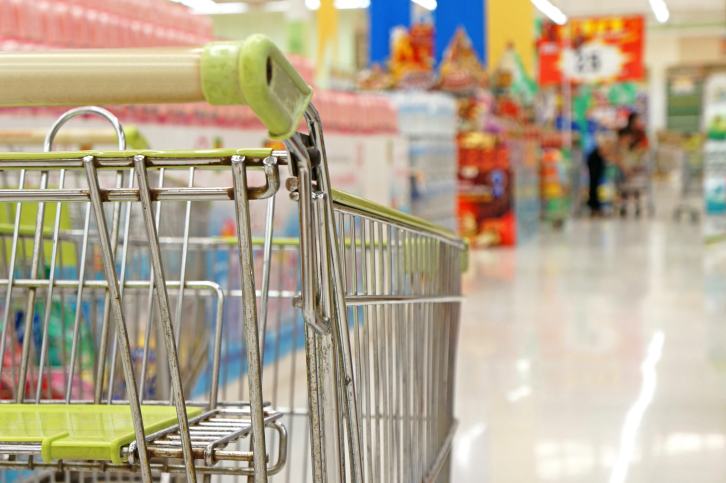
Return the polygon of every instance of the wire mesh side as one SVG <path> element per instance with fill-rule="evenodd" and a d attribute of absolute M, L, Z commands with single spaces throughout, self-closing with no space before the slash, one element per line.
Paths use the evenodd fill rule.
<path fill-rule="evenodd" d="M 28 402 L 52 402 L 126 404 L 128 397 L 106 293 L 108 288 L 102 267 L 97 225 L 88 202 L 68 203 L 47 202 L 39 236 L 34 223 L 38 217 L 38 203 L 25 200 L 23 190 L 44 185 L 41 172 L 29 171 L 2 171 L 3 188 L 13 190 L 22 203 L 0 203 L 0 271 L 0 313 L 4 344 L 0 382 L 0 399 L 3 403 L 20 397 Z M 240 274 L 235 238 L 222 239 L 199 235 L 209 234 L 210 204 L 202 198 L 198 201 L 154 202 L 161 258 L 176 336 L 185 400 L 193 406 L 244 406 L 247 397 L 246 354 L 242 328 Z M 111 236 L 123 310 L 126 315 L 134 372 L 144 404 L 170 404 L 168 367 L 158 324 L 158 291 L 152 278 L 148 240 L 142 229 L 139 202 L 106 202 L 103 207 Z M 195 187 L 194 168 L 183 171 L 149 170 L 149 182 L 153 187 Z M 68 170 L 62 185 L 60 171 L 49 171 L 45 181 L 50 193 L 59 187 L 89 190 L 85 176 Z M 135 188 L 133 170 L 98 171 L 100 188 Z M 262 271 L 262 243 L 253 247 L 254 272 Z M 88 477 L 103 478 L 103 464 L 89 466 Z M 20 472 L 0 470 L 3 480 L 14 480 Z M 32 324 L 27 308 L 30 292 L 34 292 Z M 269 438 L 282 438 L 270 420 Z M 10 468 L 13 462 L 4 456 L 0 467 Z M 256 277 L 259 304 L 262 299 L 260 279 Z M 19 382 L 22 366 L 27 372 L 24 385 Z M 41 476 L 44 467 L 40 463 L 32 477 Z M 22 354 L 24 346 L 29 353 L 23 365 Z M 251 201 L 263 215 L 262 203 Z M 46 347 L 42 366 L 39 348 Z M 270 461 L 281 453 L 276 447 Z M 25 461 L 25 467 L 34 467 L 32 461 Z"/>
<path fill-rule="evenodd" d="M 97 226 L 89 214 L 87 203 L 61 203 L 56 258 L 48 335 L 53 343 L 48 345 L 52 352 L 46 364 L 52 371 L 50 378 L 44 373 L 42 399 L 54 400 L 93 401 L 98 393 L 98 402 L 124 401 L 126 396 L 112 334 L 102 336 L 104 324 L 109 324 L 104 296 L 106 288 L 101 262 Z M 129 315 L 129 328 L 135 361 L 147 367 L 139 367 L 137 373 L 144 387 L 144 401 L 168 400 L 168 388 L 157 380 L 156 359 L 160 356 L 156 330 L 151 330 L 158 315 L 150 282 L 148 243 L 139 225 L 140 206 L 132 203 L 118 203 L 117 215 L 115 206 L 106 206 L 107 217 L 116 231 L 117 270 L 123 282 L 124 311 Z M 185 352 L 190 382 L 199 378 L 199 370 L 191 369 L 199 363 L 199 344 L 203 343 L 210 354 L 213 350 L 213 337 L 201 337 L 211 333 L 205 321 L 214 320 L 218 297 L 212 284 L 206 287 L 185 288 L 183 298 L 179 287 L 184 238 L 181 229 L 184 217 L 183 203 L 160 203 L 160 243 L 173 305 L 181 304 L 183 336 L 179 349 Z M 4 203 L 10 223 L 0 223 L 0 247 L 4 248 L 3 267 L 4 280 L 0 281 L 1 302 L 0 313 L 5 313 L 8 281 L 14 282 L 8 319 L 12 322 L 7 326 L 6 356 L 3 362 L 3 400 L 9 396 L 8 374 L 18 360 L 17 353 L 21 343 L 17 330 L 25 327 L 23 303 L 30 288 L 30 270 L 34 239 L 34 229 L 25 219 L 35 219 L 37 203 L 24 203 L 17 244 L 16 266 L 12 276 L 8 276 L 8 260 L 10 256 L 17 203 Z M 34 310 L 33 351 L 45 334 L 42 330 L 51 277 L 49 261 L 53 245 L 56 203 L 47 203 L 45 225 L 36 284 L 40 286 L 37 307 L 44 313 Z M 187 236 L 188 246 L 185 281 L 216 281 L 204 264 L 216 253 L 208 250 L 199 237 Z M 191 235 L 207 232 L 208 207 L 195 203 L 193 211 L 195 223 L 190 230 Z M 37 372 L 38 357 L 28 360 L 29 372 Z M 75 184 L 81 188 L 85 185 L 83 178 L 78 178 Z M 34 391 L 26 390 L 26 399 L 36 395 Z M 82 289 L 78 286 L 79 276 L 85 280 Z M 118 185 L 124 186 L 128 179 L 128 174 Z M 11 386 L 17 386 L 17 373 Z M 60 370 L 64 377 L 56 376 Z"/>
<path fill-rule="evenodd" d="M 332 297 L 333 270 L 339 269 L 343 280 L 352 362 L 364 481 L 446 481 L 448 477 L 448 453 L 454 428 L 452 390 L 461 293 L 459 283 L 463 246 L 424 230 L 411 228 L 375 211 L 359 211 L 338 205 L 335 211 L 338 238 L 339 268 L 328 264 L 324 224 L 328 217 L 321 209 L 315 218 L 318 260 L 315 266 L 321 290 L 315 297 Z M 236 405 L 247 397 L 246 360 L 241 327 L 244 291 L 240 285 L 237 238 L 211 238 L 197 235 L 193 221 L 211 219 L 204 201 L 193 202 L 191 215 L 185 202 L 158 202 L 159 243 L 172 313 L 182 297 L 179 348 L 187 402 L 204 406 L 209 403 L 213 386 L 217 388 L 219 405 Z M 308 390 L 321 381 L 308 379 L 309 361 L 320 370 L 330 358 L 330 346 L 304 344 L 309 330 L 290 303 L 299 290 L 300 253 L 294 240 L 271 245 L 269 292 L 267 296 L 267 330 L 264 345 L 263 393 L 283 415 L 280 422 L 289 429 L 287 464 L 272 481 L 312 481 L 311 447 L 322 441 L 329 457 L 341 454 L 342 477 L 350 481 L 349 425 L 341 423 L 333 434 L 318 433 L 311 438 Z M 122 403 L 126 393 L 118 362 L 114 368 L 112 332 L 102 345 L 104 312 L 107 306 L 92 217 L 85 231 L 85 203 L 68 204 L 78 212 L 60 213 L 72 223 L 59 230 L 59 248 L 67 251 L 75 244 L 74 257 L 60 258 L 53 297 L 77 298 L 80 265 L 88 266 L 79 307 L 63 317 L 81 319 L 76 345 L 90 347 L 89 361 L 104 360 L 104 371 L 80 357 L 78 374 L 91 380 L 88 386 L 61 385 L 59 394 L 71 387 L 72 402 L 92 401 L 100 387 L 102 402 Z M 114 203 L 105 203 L 106 217 L 115 231 L 117 271 L 122 279 L 124 310 L 128 315 L 137 378 L 141 373 L 145 357 L 147 366 L 142 393 L 146 402 L 169 403 L 168 378 L 155 361 L 164 359 L 156 318 L 146 237 L 132 210 L 139 204 L 122 202 L 114 214 Z M 267 427 L 269 462 L 278 461 L 283 435 Z M 264 239 L 251 247 L 255 274 L 263 273 Z M 32 250 L 34 231 L 19 231 L 18 251 Z M 210 346 L 211 322 L 221 316 L 223 327 L 219 344 Z M 99 172 L 105 186 L 127 186 L 128 178 L 118 180 L 113 172 Z M 346 420 L 345 403 L 339 400 L 336 414 L 323 414 L 328 423 Z M 246 468 L 250 462 L 232 461 L 218 464 L 219 470 Z M 49 273 L 39 276 L 38 298 L 45 300 Z M 262 304 L 264 292 L 261 277 L 255 276 L 257 304 Z M 84 477 L 104 479 L 103 468 L 89 468 Z M 230 443 L 229 448 L 248 452 L 249 439 Z M 214 353 L 219 353 L 218 384 L 213 384 Z M 214 474 L 211 481 L 236 481 L 239 476 Z M 329 398 L 342 393 L 329 387 L 317 387 Z M 53 244 L 53 228 L 43 237 L 43 245 Z M 183 175 L 177 179 L 177 186 L 195 185 Z M 156 170 L 151 170 L 150 185 L 160 186 Z M 3 267 L 15 282 L 24 276 Z M 81 256 L 86 230 L 89 234 L 85 256 Z M 339 389 L 349 383 L 341 379 L 332 381 Z M 27 265 L 19 254 L 17 272 Z M 208 286 L 194 286 L 194 279 L 207 282 Z M 0 237 L 0 241 L 12 243 L 12 235 Z M 329 308 L 330 317 L 343 316 Z M 55 399 L 52 391 L 41 399 Z M 187 259 L 186 269 L 181 268 L 181 259 Z M 106 354 L 101 358 L 100 347 L 106 347 Z M 132 222 L 126 231 L 127 213 Z M 7 342 L 18 339 L 13 333 Z M 51 175 L 49 185 L 57 183 Z M 6 366 L 11 371 L 12 357 Z M 67 346 L 58 338 L 60 348 Z"/>
<path fill-rule="evenodd" d="M 350 333 L 363 453 L 363 480 L 373 482 L 448 481 L 448 457 L 456 424 L 453 414 L 453 387 L 461 295 L 460 278 L 463 247 L 419 230 L 408 229 L 373 214 L 338 207 L 335 211 Z"/>

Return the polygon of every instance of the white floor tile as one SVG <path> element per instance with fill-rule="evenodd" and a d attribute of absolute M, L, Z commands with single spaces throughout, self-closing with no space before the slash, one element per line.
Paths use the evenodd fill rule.
<path fill-rule="evenodd" d="M 698 226 L 687 223 L 675 224 L 663 216 L 655 220 L 581 220 L 571 222 L 561 231 L 544 228 L 539 238 L 515 249 L 493 249 L 473 253 L 465 285 L 468 297 L 464 306 L 459 346 L 456 413 L 460 423 L 453 450 L 452 475 L 454 482 L 696 482 L 726 482 L 726 249 L 703 247 Z"/>

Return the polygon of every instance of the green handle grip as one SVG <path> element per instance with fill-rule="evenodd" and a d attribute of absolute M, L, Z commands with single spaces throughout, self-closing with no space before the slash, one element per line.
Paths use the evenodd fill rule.
<path fill-rule="evenodd" d="M 248 104 L 267 127 L 269 136 L 274 139 L 285 139 L 294 133 L 302 119 L 312 96 L 312 90 L 270 40 L 262 35 L 253 35 L 243 41 L 211 43 L 205 47 L 181 47 L 101 50 L 69 50 L 49 52 L 0 52 L 0 106 L 103 105 L 153 103 L 208 102 L 214 105 L 233 105 Z"/>
<path fill-rule="evenodd" d="M 201 60 L 201 78 L 204 97 L 211 105 L 227 105 L 248 104 L 268 129 L 268 136 L 273 139 L 286 139 L 295 133 L 311 100 L 313 92 L 281 52 L 269 38 L 259 34 L 250 36 L 243 42 L 219 42 L 208 44 L 204 49 Z"/>

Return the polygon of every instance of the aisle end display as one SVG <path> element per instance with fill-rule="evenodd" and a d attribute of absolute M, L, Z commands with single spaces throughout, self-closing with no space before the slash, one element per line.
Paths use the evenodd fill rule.
<path fill-rule="evenodd" d="M 539 131 L 531 122 L 535 85 L 528 77 L 516 52 L 510 48 L 504 55 L 487 88 L 479 88 L 469 95 L 459 99 L 461 121 L 458 139 L 460 156 L 459 171 L 459 231 L 474 247 L 511 246 L 525 242 L 537 234 L 541 212 L 540 204 Z"/>

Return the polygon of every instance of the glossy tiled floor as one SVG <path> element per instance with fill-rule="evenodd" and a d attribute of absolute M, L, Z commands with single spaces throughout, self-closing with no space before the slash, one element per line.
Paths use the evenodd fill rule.
<path fill-rule="evenodd" d="M 544 230 L 539 238 L 521 247 L 474 253 L 466 283 L 468 299 L 464 307 L 458 359 L 457 409 L 460 425 L 453 448 L 453 482 L 536 482 L 540 481 L 595 482 L 726 482 L 726 262 L 725 249 L 703 249 L 699 227 L 686 223 L 676 224 L 665 218 L 658 220 L 584 220 L 570 223 L 562 232 Z"/>

